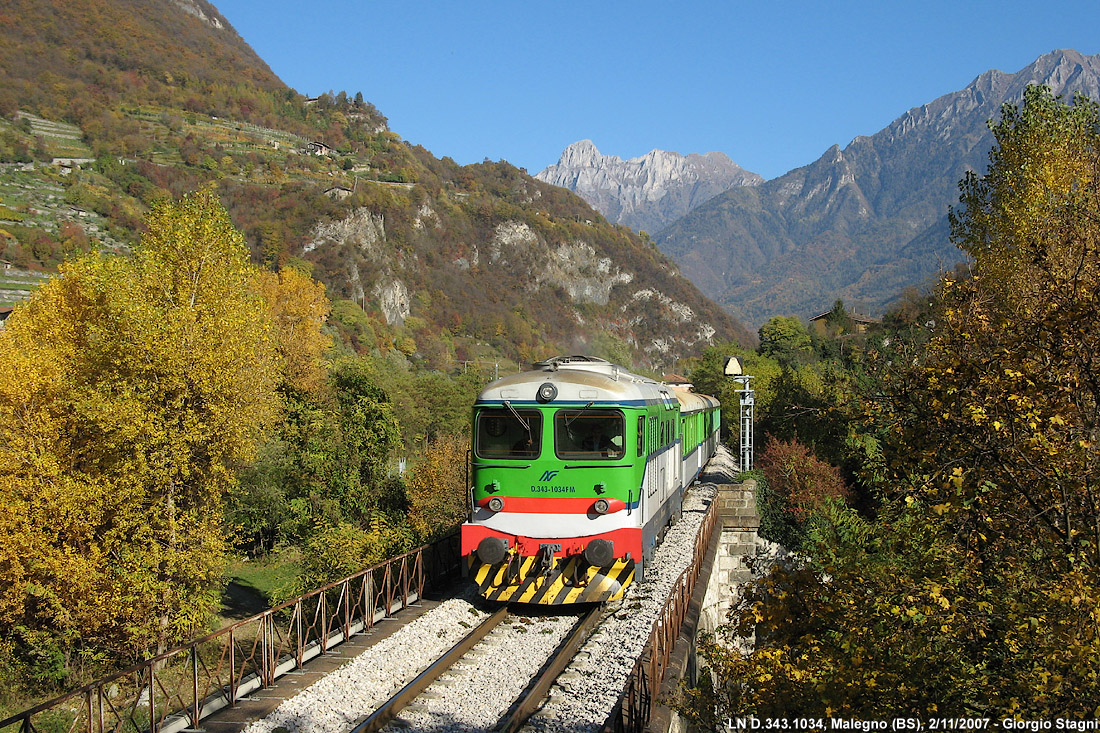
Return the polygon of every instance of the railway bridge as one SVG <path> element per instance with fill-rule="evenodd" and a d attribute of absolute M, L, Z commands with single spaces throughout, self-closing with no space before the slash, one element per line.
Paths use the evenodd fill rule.
<path fill-rule="evenodd" d="M 0 723 L 3 733 L 38 730 L 62 717 L 70 730 L 91 733 L 114 731 L 245 733 L 375 730 L 366 726 L 368 714 L 383 702 L 370 702 L 366 709 L 342 706 L 353 694 L 339 675 L 377 676 L 388 697 L 407 680 L 420 676 L 427 664 L 401 644 L 403 636 L 436 642 L 445 650 L 491 613 L 468 599 L 456 598 L 442 581 L 455 576 L 457 553 L 453 543 L 419 550 L 297 600 Z M 698 635 L 720 624 L 740 584 L 753 577 L 747 559 L 770 551 L 759 537 L 754 482 L 731 484 L 736 468 L 728 451 L 719 452 L 685 502 L 682 519 L 669 529 L 657 553 L 666 565 L 614 607 L 603 609 L 553 672 L 550 682 L 541 681 L 537 695 L 548 702 L 525 722 L 517 722 L 517 702 L 495 723 L 453 721 L 457 712 L 435 713 L 433 698 L 446 697 L 448 687 L 460 690 L 469 704 L 480 703 L 487 687 L 503 688 L 520 676 L 501 661 L 519 655 L 523 639 L 549 654 L 570 634 L 571 622 L 522 610 L 503 623 L 504 636 L 488 649 L 459 663 L 411 706 L 411 713 L 395 712 L 396 722 L 417 730 L 480 730 L 485 729 L 670 731 L 683 729 L 673 712 L 660 705 L 683 679 L 694 681 L 699 670 L 694 656 Z M 331 687 L 328 697 L 309 699 L 301 693 Z M 534 659 L 533 668 L 549 668 L 552 662 Z M 525 695 L 537 685 L 518 680 Z"/>

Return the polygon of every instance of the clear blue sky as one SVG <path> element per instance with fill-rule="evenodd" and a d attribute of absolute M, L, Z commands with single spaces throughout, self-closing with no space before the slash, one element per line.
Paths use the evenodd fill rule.
<path fill-rule="evenodd" d="M 557 161 L 564 146 L 589 137 L 603 153 L 630 159 L 657 148 L 684 153 L 722 151 L 743 167 L 771 178 L 816 159 L 832 144 L 846 145 L 857 135 L 872 135 L 909 109 L 966 86 L 979 74 L 993 67 L 1012 74 L 1055 48 L 1073 48 L 1085 54 L 1100 53 L 1100 1 L 1003 2 L 856 0 L 789 2 L 783 0 L 582 2 L 366 0 L 213 0 L 218 9 L 285 83 L 311 97 L 326 91 L 362 92 L 389 119 L 391 129 L 406 139 L 462 163 L 504 159 L 533 173 Z"/>

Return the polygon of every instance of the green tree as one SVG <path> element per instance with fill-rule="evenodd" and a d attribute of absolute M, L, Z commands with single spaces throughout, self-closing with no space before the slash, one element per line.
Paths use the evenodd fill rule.
<path fill-rule="evenodd" d="M 322 388 L 314 394 L 295 392 L 287 396 L 285 420 L 261 449 L 260 459 L 242 473 L 243 491 L 234 493 L 229 521 L 242 529 L 241 543 L 254 552 L 268 552 L 277 542 L 305 542 L 319 529 L 347 523 L 367 528 L 377 514 L 385 514 L 397 521 L 408 507 L 403 488 L 389 477 L 392 458 L 399 443 L 399 429 L 392 404 L 384 390 L 376 385 L 364 360 L 347 357 L 334 363 Z"/>
<path fill-rule="evenodd" d="M 633 365 L 633 357 L 630 346 L 624 341 L 615 335 L 605 331 L 599 331 L 593 336 L 587 353 L 597 357 L 602 358 L 630 369 Z"/>
<path fill-rule="evenodd" d="M 408 360 L 398 353 L 391 353 L 385 356 L 368 359 L 370 379 L 383 389 L 392 402 L 395 413 L 401 416 L 400 425 L 403 448 L 411 454 L 417 454 L 430 442 L 442 437 L 456 435 L 468 435 L 471 407 L 481 387 L 492 379 L 492 373 L 485 374 L 472 370 L 466 373 L 450 376 L 439 372 L 425 371 L 417 372 Z"/>
<path fill-rule="evenodd" d="M 789 316 L 775 316 L 759 328 L 759 353 L 777 360 L 785 366 L 796 366 L 806 361 L 812 354 L 812 346 L 810 334 L 803 323 L 797 318 Z"/>
<path fill-rule="evenodd" d="M 403 513 L 406 507 L 404 498 L 386 491 L 385 481 L 400 435 L 398 423 L 387 395 L 373 380 L 369 364 L 360 359 L 348 359 L 335 364 L 332 381 L 339 413 L 343 458 L 342 474 L 346 493 L 341 498 L 349 517 L 367 517 L 373 509 Z"/>
<path fill-rule="evenodd" d="M 837 299 L 833 307 L 827 315 L 825 319 L 827 330 L 831 336 L 853 333 L 855 324 L 845 305 L 841 299 Z"/>
<path fill-rule="evenodd" d="M 340 522 L 335 525 L 324 527 L 309 537 L 305 544 L 303 570 L 297 581 L 297 586 L 290 589 L 291 595 L 296 595 L 348 576 L 409 550 L 414 546 L 415 538 L 413 530 L 405 523 L 396 521 L 382 514 L 376 514 L 366 527 L 351 522 Z"/>
<path fill-rule="evenodd" d="M 753 376 L 752 385 L 755 395 L 757 417 L 765 413 L 774 400 L 776 380 L 783 370 L 774 359 L 749 352 L 737 344 L 722 343 L 706 348 L 689 376 L 696 392 L 717 397 L 723 405 L 722 416 L 722 436 L 733 445 L 737 445 L 739 440 L 738 408 L 740 397 L 737 391 L 740 385 L 724 373 L 725 361 L 732 356 L 739 356 L 747 373 Z"/>

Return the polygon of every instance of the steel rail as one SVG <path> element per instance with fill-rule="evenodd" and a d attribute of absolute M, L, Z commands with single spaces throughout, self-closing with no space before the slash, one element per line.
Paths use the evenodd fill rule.
<path fill-rule="evenodd" d="M 385 703 L 352 729 L 352 733 L 371 733 L 385 727 L 397 714 L 477 644 L 508 615 L 507 607 L 502 607 L 473 630 L 436 661 L 407 684 Z"/>
<path fill-rule="evenodd" d="M 521 695 L 506 714 L 504 722 L 495 728 L 498 733 L 512 733 L 519 730 L 538 709 L 548 694 L 553 684 L 569 664 L 601 618 L 602 604 L 594 606 L 581 616 L 577 624 L 567 637 L 561 644 L 533 682 Z"/>
<path fill-rule="evenodd" d="M 518 730 L 539 707 L 557 678 L 566 668 L 601 617 L 602 605 L 595 605 L 580 616 L 567 637 L 557 647 L 549 659 L 511 705 L 493 730 L 499 733 L 511 733 Z M 424 692 L 444 673 L 479 643 L 509 615 L 508 607 L 502 607 L 478 626 L 355 727 L 350 733 L 372 733 L 383 729 L 405 708 Z"/>

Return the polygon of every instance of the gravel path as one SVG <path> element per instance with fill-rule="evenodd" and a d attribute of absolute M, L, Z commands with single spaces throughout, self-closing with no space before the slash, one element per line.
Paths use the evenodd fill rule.
<path fill-rule="evenodd" d="M 529 721 L 528 730 L 564 732 L 598 731 L 621 695 L 627 678 L 677 577 L 691 561 L 695 536 L 716 490 L 714 484 L 698 484 L 685 497 L 682 519 L 671 527 L 656 552 L 645 581 L 630 586 L 618 609 L 601 624 L 561 677 L 547 705 Z M 244 729 L 244 733 L 270 733 L 279 727 L 290 733 L 345 733 L 480 623 L 488 614 L 474 604 L 472 586 L 460 597 L 447 601 L 375 645 L 344 666 L 279 706 L 274 712 Z M 421 700 L 400 714 L 405 727 L 388 729 L 408 731 L 485 730 L 495 724 L 576 621 L 575 613 L 556 611 L 509 620 L 489 637 L 498 651 L 477 652 L 431 686 L 429 700 Z M 722 448 L 706 469 L 731 476 L 738 473 L 731 455 Z"/>
<path fill-rule="evenodd" d="M 247 726 L 242 733 L 269 733 L 282 727 L 291 733 L 346 733 L 361 719 L 372 712 L 411 679 L 449 649 L 489 615 L 471 603 L 472 590 L 463 597 L 448 600 L 370 648 L 347 664 L 282 704 L 268 716 Z"/>

